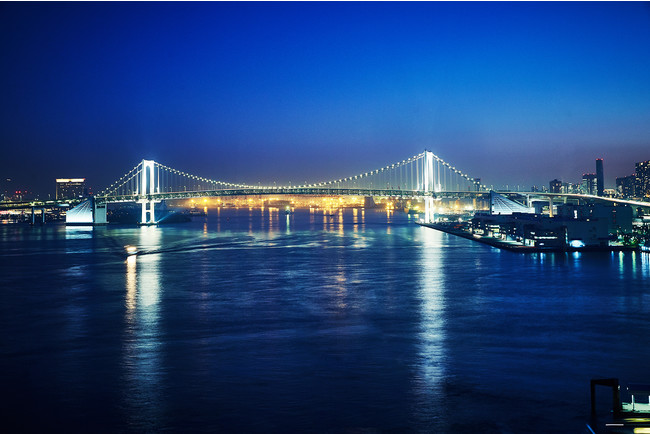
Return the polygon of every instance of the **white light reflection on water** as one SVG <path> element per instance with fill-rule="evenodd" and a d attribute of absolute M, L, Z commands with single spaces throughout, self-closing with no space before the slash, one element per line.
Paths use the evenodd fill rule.
<path fill-rule="evenodd" d="M 414 385 L 418 402 L 417 406 L 422 412 L 414 416 L 425 424 L 444 416 L 435 403 L 440 402 L 445 371 L 445 322 L 444 318 L 445 300 L 445 286 L 440 239 L 440 234 L 427 228 L 420 227 L 421 242 L 419 298 L 421 302 L 419 342 L 419 357 L 418 370 Z"/>
<path fill-rule="evenodd" d="M 75 239 L 91 239 L 93 235 L 93 226 L 65 226 L 65 236 L 66 240 Z"/>
<path fill-rule="evenodd" d="M 125 278 L 125 336 L 123 349 L 124 391 L 125 405 L 128 409 L 129 427 L 138 430 L 154 430 L 159 427 L 151 425 L 162 423 L 163 410 L 161 406 L 162 399 L 161 382 L 161 333 L 159 329 L 160 271 L 160 254 L 130 255 L 125 262 L 126 271 Z M 156 227 L 141 227 L 138 247 L 150 249 L 160 248 L 161 229 Z"/>
<path fill-rule="evenodd" d="M 625 260 L 625 255 L 622 251 L 618 253 L 618 260 L 619 274 L 622 275 L 624 274 L 625 268 L 625 263 L 624 258 Z"/>
<path fill-rule="evenodd" d="M 87 254 L 92 253 L 92 249 L 88 248 L 88 244 L 78 240 L 85 240 L 92 239 L 93 235 L 93 226 L 66 226 L 65 229 L 66 249 L 65 250 L 66 254 Z"/>
<path fill-rule="evenodd" d="M 640 259 L 640 267 L 642 275 L 644 279 L 649 279 L 650 277 L 650 253 L 646 252 L 641 252 L 643 253 L 639 253 Z"/>

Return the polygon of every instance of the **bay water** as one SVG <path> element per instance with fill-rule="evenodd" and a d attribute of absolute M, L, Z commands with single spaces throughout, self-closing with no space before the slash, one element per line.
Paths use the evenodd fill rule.
<path fill-rule="evenodd" d="M 589 379 L 614 376 L 630 382 L 650 382 L 650 254 L 636 252 L 616 253 L 520 254 L 501 250 L 416 225 L 414 217 L 399 212 L 347 209 L 339 212 L 298 210 L 291 214 L 271 210 L 215 208 L 187 223 L 149 227 L 111 225 L 104 227 L 31 226 L 12 224 L 0 225 L 0 377 L 2 381 L 2 425 L 12 431 L 125 432 L 351 432 L 519 433 L 582 432 L 589 415 Z M 138 255 L 127 256 L 125 246 L 136 246 Z"/>

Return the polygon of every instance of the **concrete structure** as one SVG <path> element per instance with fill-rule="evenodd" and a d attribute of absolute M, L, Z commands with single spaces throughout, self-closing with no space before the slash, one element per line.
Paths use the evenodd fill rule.
<path fill-rule="evenodd" d="M 490 214 L 495 215 L 509 215 L 515 213 L 532 213 L 534 212 L 533 208 L 528 207 L 509 199 L 504 196 L 493 191 L 490 191 Z"/>
<path fill-rule="evenodd" d="M 608 234 L 632 233 L 634 209 L 628 205 L 597 203 L 595 204 L 582 205 L 566 204 L 557 206 L 556 215 L 561 218 L 567 220 L 601 220 L 605 222 Z"/>
<path fill-rule="evenodd" d="M 505 241 L 515 241 L 526 246 L 547 249 L 559 249 L 589 247 L 603 247 L 608 246 L 612 235 L 627 234 L 632 233 L 633 209 L 629 205 L 607 204 L 600 203 L 586 205 L 564 204 L 557 206 L 557 213 L 554 217 L 546 215 L 514 212 L 510 214 L 497 214 L 477 213 L 470 223 L 470 232 L 478 235 L 491 237 Z"/>
<path fill-rule="evenodd" d="M 508 215 L 493 215 L 477 213 L 471 221 L 471 232 L 479 235 L 520 242 L 524 245 L 538 248 L 563 249 L 569 247 L 583 247 L 608 246 L 609 234 L 607 228 L 607 221 L 603 219 L 572 219 L 561 217 L 552 217 L 537 214 L 515 213 Z"/>
<path fill-rule="evenodd" d="M 92 198 L 90 198 L 71 209 L 66 212 L 66 224 L 89 225 L 106 224 L 107 220 L 106 203 L 99 203 Z"/>

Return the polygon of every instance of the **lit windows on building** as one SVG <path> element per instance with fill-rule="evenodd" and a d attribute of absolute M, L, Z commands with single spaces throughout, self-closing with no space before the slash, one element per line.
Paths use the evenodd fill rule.
<path fill-rule="evenodd" d="M 624 198 L 632 198 L 636 197 L 636 190 L 635 186 L 636 182 L 636 174 L 635 174 L 623 177 L 616 178 L 616 189 L 618 195 Z"/>
<path fill-rule="evenodd" d="M 636 163 L 636 183 L 635 181 L 636 196 L 641 198 L 646 197 L 650 197 L 650 160 L 647 161 Z"/>
<path fill-rule="evenodd" d="M 85 183 L 85 178 L 60 178 L 56 180 L 56 200 L 78 199 L 87 196 L 87 193 Z"/>
<path fill-rule="evenodd" d="M 582 178 L 581 189 L 583 194 L 596 195 L 597 191 L 597 178 L 596 174 L 592 173 L 586 173 L 588 174 L 583 174 Z"/>
<path fill-rule="evenodd" d="M 558 180 L 559 179 L 555 179 L 549 182 L 549 192 L 554 193 L 562 193 L 562 181 Z"/>

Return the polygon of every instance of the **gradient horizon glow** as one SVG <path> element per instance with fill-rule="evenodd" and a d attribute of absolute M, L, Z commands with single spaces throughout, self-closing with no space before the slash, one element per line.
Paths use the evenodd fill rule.
<path fill-rule="evenodd" d="M 0 3 L 1 78 L 3 89 L 0 122 L 0 174 L 42 194 L 53 193 L 56 177 L 84 177 L 97 192 L 145 158 L 202 176 L 235 183 L 314 182 L 372 170 L 419 153 L 426 148 L 489 186 L 546 185 L 554 178 L 579 183 L 582 173 L 595 172 L 595 158 L 604 158 L 605 188 L 614 187 L 614 178 L 632 173 L 636 162 L 650 159 L 650 6 L 646 3 L 70 3 Z"/>

